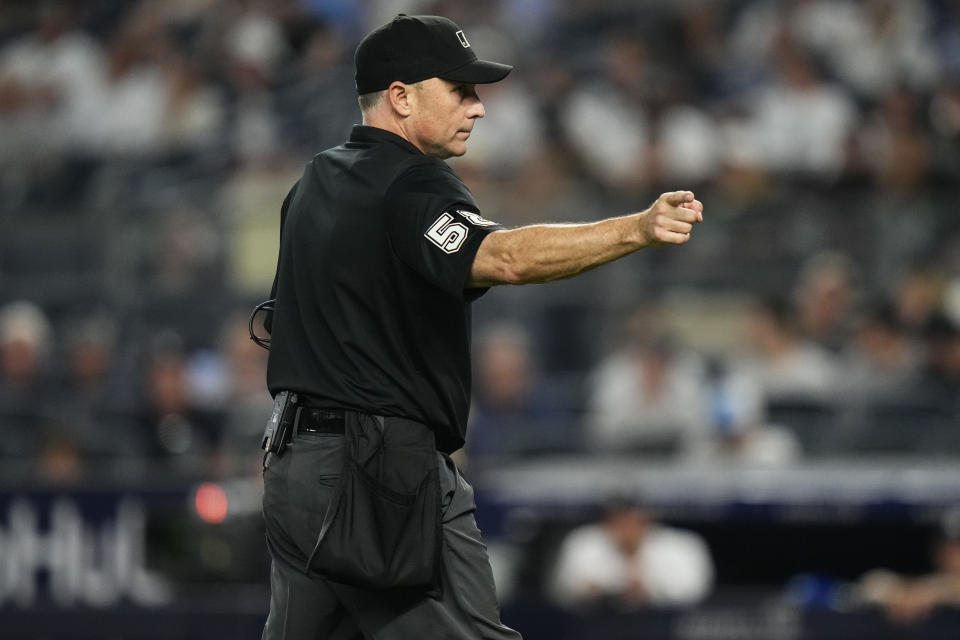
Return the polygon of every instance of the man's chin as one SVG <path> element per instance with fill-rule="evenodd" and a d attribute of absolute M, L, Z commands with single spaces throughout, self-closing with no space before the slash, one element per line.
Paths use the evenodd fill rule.
<path fill-rule="evenodd" d="M 452 157 L 459 157 L 464 156 L 467 150 L 465 145 L 461 146 L 457 146 L 445 148 L 434 153 L 430 154 L 441 159 L 448 159 Z"/>
<path fill-rule="evenodd" d="M 458 157 L 462 156 L 466 153 L 467 149 L 466 141 L 456 141 L 456 140 L 447 144 L 447 146 L 443 147 L 438 146 L 424 150 L 426 154 L 442 159 L 448 159 L 452 157 Z"/>

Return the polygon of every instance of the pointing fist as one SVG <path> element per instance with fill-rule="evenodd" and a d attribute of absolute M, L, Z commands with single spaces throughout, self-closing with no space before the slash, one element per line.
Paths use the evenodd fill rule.
<path fill-rule="evenodd" d="M 640 232 L 646 246 L 661 246 L 665 244 L 683 244 L 689 240 L 693 224 L 703 221 L 703 206 L 689 190 L 663 193 L 650 208 L 639 215 Z"/>

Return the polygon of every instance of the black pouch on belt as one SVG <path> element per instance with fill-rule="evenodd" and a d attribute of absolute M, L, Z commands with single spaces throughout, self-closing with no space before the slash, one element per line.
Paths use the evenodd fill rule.
<path fill-rule="evenodd" d="M 411 420 L 347 412 L 345 422 L 345 460 L 339 483 L 306 568 L 317 572 L 335 581 L 370 589 L 407 588 L 436 589 L 439 585 L 440 555 L 442 542 L 441 499 L 438 459 L 433 431 L 425 425 Z"/>

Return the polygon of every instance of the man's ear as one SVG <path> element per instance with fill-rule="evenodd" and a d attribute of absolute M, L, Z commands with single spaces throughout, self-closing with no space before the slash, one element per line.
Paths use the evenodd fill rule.
<path fill-rule="evenodd" d="M 386 90 L 386 95 L 392 109 L 398 115 L 402 117 L 407 117 L 412 113 L 411 94 L 411 86 L 395 80 Z"/>

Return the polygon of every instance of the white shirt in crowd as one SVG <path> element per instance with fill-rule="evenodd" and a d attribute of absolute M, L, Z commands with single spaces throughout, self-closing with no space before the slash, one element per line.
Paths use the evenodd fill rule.
<path fill-rule="evenodd" d="M 603 524 L 584 525 L 571 532 L 562 544 L 553 576 L 551 591 L 559 603 L 566 605 L 584 604 L 599 594 L 615 597 L 626 594 L 632 583 L 640 583 L 644 593 L 643 603 L 655 606 L 678 606 L 695 604 L 704 598 L 711 589 L 714 574 L 713 565 L 707 546 L 699 536 L 693 533 L 658 525 L 652 526 L 645 536 L 637 553 L 628 558 L 618 549 Z"/>
<path fill-rule="evenodd" d="M 699 358 L 689 354 L 678 354 L 668 357 L 662 371 L 662 380 L 652 384 L 648 369 L 643 366 L 643 359 L 624 351 L 604 360 L 591 377 L 586 436 L 591 446 L 600 450 L 618 452 L 663 436 L 675 436 L 681 446 L 686 446 L 690 439 L 705 432 L 707 428 L 707 407 L 703 390 L 706 386 L 703 365 Z"/>

